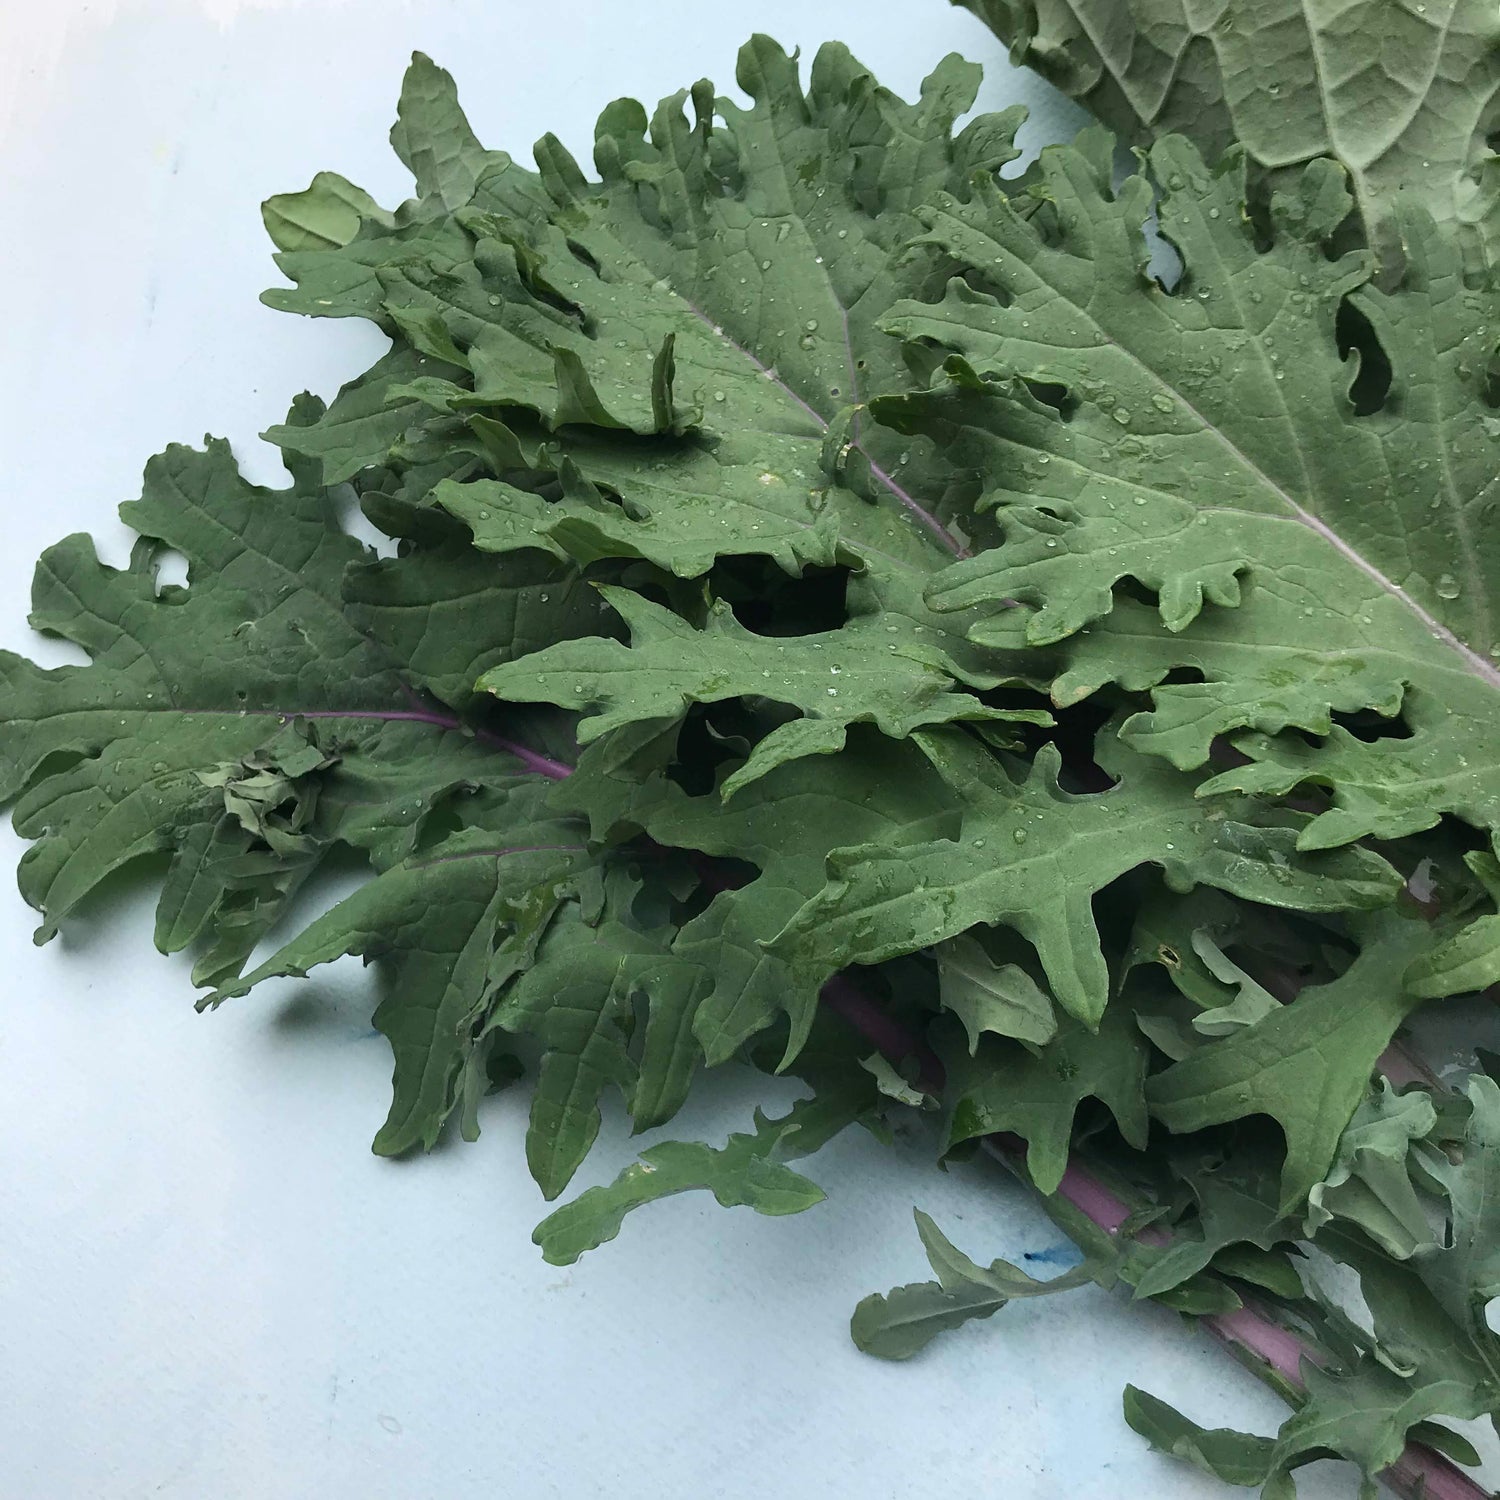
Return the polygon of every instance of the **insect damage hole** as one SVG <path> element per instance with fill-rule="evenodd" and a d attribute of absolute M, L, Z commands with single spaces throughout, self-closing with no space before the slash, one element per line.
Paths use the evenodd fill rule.
<path fill-rule="evenodd" d="M 1341 359 L 1351 372 L 1347 394 L 1356 415 L 1368 416 L 1384 408 L 1391 389 L 1392 365 L 1369 319 L 1352 300 L 1346 297 L 1340 301 L 1335 320 L 1335 334 Z"/>

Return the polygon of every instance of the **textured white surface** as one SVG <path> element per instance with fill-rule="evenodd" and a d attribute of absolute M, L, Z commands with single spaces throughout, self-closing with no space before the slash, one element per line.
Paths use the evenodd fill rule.
<path fill-rule="evenodd" d="M 1242 1370 L 1171 1317 L 1090 1292 L 1009 1311 L 900 1367 L 861 1358 L 847 1341 L 846 1317 L 860 1295 L 926 1274 L 909 1209 L 920 1202 L 977 1258 L 1057 1249 L 1060 1237 L 998 1169 L 940 1175 L 917 1140 L 892 1153 L 865 1139 L 839 1143 L 811 1166 L 831 1202 L 799 1219 L 767 1220 L 683 1198 L 636 1215 L 618 1240 L 565 1272 L 543 1265 L 528 1236 L 544 1205 L 523 1170 L 521 1093 L 492 1102 L 481 1143 L 394 1165 L 368 1155 L 390 1068 L 357 966 L 264 991 L 209 1018 L 193 1014 L 186 967 L 151 950 L 148 888 L 124 881 L 44 950 L 31 947 L 32 916 L 10 889 L 0 893 L 0 1500 L 301 1500 L 534 1500 L 988 1495 L 1017 1500 L 1213 1497 L 1220 1487 L 1148 1452 L 1119 1418 L 1119 1388 L 1130 1378 L 1206 1419 L 1268 1427 L 1281 1410 Z M 144 457 L 169 441 L 227 434 L 255 477 L 275 477 L 274 454 L 255 439 L 304 384 L 329 397 L 377 351 L 378 335 L 352 323 L 306 324 L 259 307 L 256 294 L 275 278 L 256 205 L 331 166 L 395 203 L 409 186 L 383 143 L 407 53 L 419 46 L 453 69 L 480 137 L 519 154 L 547 128 L 584 153 L 596 109 L 624 91 L 653 99 L 705 73 L 727 84 L 737 44 L 754 28 L 810 49 L 837 36 L 907 96 L 942 53 L 957 47 L 987 63 L 986 107 L 1025 97 L 1041 106 L 1032 142 L 1066 133 L 1074 116 L 1005 64 L 992 38 L 939 0 L 707 3 L 476 0 L 88 5 L 0 2 L 0 283 L 6 290 L 6 351 L 0 363 L 0 449 L 5 455 L 0 642 L 23 647 L 30 563 L 50 540 L 86 528 L 118 564 L 129 546 L 112 506 L 133 495 Z M 731 1078 L 716 1110 L 700 1104 L 673 1131 L 722 1135 L 748 1118 L 752 1089 Z M 610 1174 L 635 1151 L 616 1125 L 579 1185 Z M 1346 1471 L 1306 1476 L 1305 1496 L 1352 1494 Z M 56 663 L 72 653 L 32 637 L 32 653 Z M 22 850 L 5 828 L 0 859 L 9 869 Z"/>

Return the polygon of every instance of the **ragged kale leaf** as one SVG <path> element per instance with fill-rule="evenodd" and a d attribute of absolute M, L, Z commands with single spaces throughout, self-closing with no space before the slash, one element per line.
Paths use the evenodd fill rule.
<path fill-rule="evenodd" d="M 933 211 L 931 236 L 970 267 L 936 302 L 901 304 L 888 326 L 931 349 L 948 374 L 939 389 L 879 403 L 881 418 L 941 433 L 990 477 L 985 498 L 1006 531 L 1001 545 L 951 566 L 928 590 L 938 610 L 992 610 L 969 634 L 982 643 L 1059 645 L 1053 701 L 1073 704 L 1108 683 L 1151 694 L 1151 706 L 1122 725 L 1125 741 L 1187 769 L 1202 767 L 1225 736 L 1248 762 L 1204 781 L 1199 795 L 1323 793 L 1298 845 L 1313 849 L 1414 834 L 1453 814 L 1492 838 L 1500 829 L 1500 786 L 1491 752 L 1500 735 L 1500 675 L 1495 628 L 1500 572 L 1490 515 L 1500 434 L 1486 391 L 1499 332 L 1492 293 L 1466 288 L 1452 246 L 1419 210 L 1402 211 L 1410 260 L 1395 290 L 1372 288 L 1365 254 L 1324 255 L 1326 241 L 1351 208 L 1341 172 L 1321 158 L 1275 198 L 1271 247 L 1256 245 L 1234 163 L 1211 173 L 1186 143 L 1168 138 L 1153 150 L 1163 232 L 1183 251 L 1184 276 L 1171 293 L 1146 277 L 1141 225 L 1151 193 L 1141 176 L 1112 192 L 1103 154 L 1059 147 L 1044 169 L 1057 212 L 1024 220 L 997 189 Z M 1363 411 L 1349 393 L 1359 366 L 1339 353 L 1339 308 L 1354 307 L 1389 361 L 1390 381 L 1379 410 Z M 1036 401 L 1028 387 L 1038 381 L 1063 388 L 1062 409 Z M 1393 721 L 1384 737 L 1347 727 L 1361 713 Z"/>
<path fill-rule="evenodd" d="M 1345 169 L 1356 194 L 1359 236 L 1393 273 L 1405 254 L 1398 218 L 1403 204 L 1418 205 L 1449 231 L 1474 272 L 1493 268 L 1500 238 L 1500 175 L 1491 137 L 1500 114 L 1500 18 L 1481 0 L 1410 4 L 1373 0 L 1337 5 L 1234 0 L 1199 6 L 1157 0 L 952 0 L 975 13 L 1009 45 L 1013 61 L 1030 65 L 1128 140 L 1145 144 L 1174 131 L 1188 136 L 1211 163 L 1236 144 L 1274 185 L 1315 157 L 1330 157 Z"/>
<path fill-rule="evenodd" d="M 919 1214 L 934 1280 L 861 1303 L 855 1339 L 892 1359 L 1015 1298 L 1097 1281 L 1202 1319 L 1298 1408 L 1274 1439 L 1207 1430 L 1135 1391 L 1126 1418 L 1155 1443 L 1226 1479 L 1285 1497 L 1295 1467 L 1331 1453 L 1406 1487 L 1468 1496 L 1466 1441 L 1438 1421 L 1496 1415 L 1496 1089 L 1472 1047 L 1451 1084 L 1411 1051 L 1423 1021 L 1500 980 L 1500 648 L 1493 210 L 1494 27 L 1470 5 L 1272 12 L 974 2 L 1018 48 L 1132 136 L 1180 123 L 1118 182 L 1113 142 L 1096 128 L 1015 175 L 1017 110 L 970 119 L 979 71 L 948 57 L 906 104 L 833 43 L 809 69 L 764 37 L 740 53 L 741 106 L 702 82 L 648 110 L 627 98 L 602 113 L 591 175 L 548 135 L 529 169 L 473 137 L 448 74 L 417 56 L 391 134 L 416 195 L 391 210 L 333 172 L 264 205 L 286 284 L 264 300 L 302 315 L 369 318 L 392 346 L 329 405 L 305 396 L 271 433 L 292 475 L 282 491 L 248 484 L 222 442 L 159 455 L 124 517 L 141 538 L 123 571 L 71 537 L 37 569 L 33 619 L 91 657 L 53 672 L 1 657 L 0 787 L 31 846 L 20 879 L 49 936 L 112 870 L 159 857 L 158 946 L 194 950 L 206 1008 L 354 954 L 376 968 L 375 1024 L 393 1046 L 393 1102 L 374 1149 L 391 1155 L 478 1131 L 484 1094 L 533 1068 L 527 1163 L 548 1200 L 573 1180 L 616 1095 L 637 1131 L 670 1121 L 708 1068 L 733 1061 L 802 1078 L 810 1095 L 721 1144 L 658 1140 L 618 1177 L 558 1207 L 535 1232 L 545 1257 L 564 1265 L 615 1236 L 630 1210 L 690 1189 L 770 1215 L 811 1208 L 824 1193 L 789 1165 L 855 1123 L 883 1134 L 900 1111 L 953 1163 L 983 1146 L 1038 1190 L 1085 1260 L 1054 1282 L 971 1261 Z M 298 897 L 339 849 L 367 860 L 367 882 L 325 912 Z M 1150 275 L 1151 217 L 1183 263 L 1171 287 Z M 339 521 L 351 497 L 393 547 L 368 550 Z M 1331 1261 L 1362 1288 L 1363 1322 L 1320 1277 Z M 169 550 L 188 558 L 185 588 L 158 580 Z"/>

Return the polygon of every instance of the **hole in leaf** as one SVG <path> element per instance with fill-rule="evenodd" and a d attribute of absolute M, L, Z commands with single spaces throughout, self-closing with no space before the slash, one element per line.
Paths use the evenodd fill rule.
<path fill-rule="evenodd" d="M 186 587 L 188 580 L 188 560 L 181 552 L 174 548 L 163 546 L 155 551 L 153 559 L 156 571 L 156 583 L 158 591 L 174 587 Z"/>
<path fill-rule="evenodd" d="M 1339 305 L 1335 322 L 1335 332 L 1341 359 L 1354 372 L 1347 393 L 1357 415 L 1369 415 L 1384 408 L 1393 377 L 1391 363 L 1368 318 L 1350 299 L 1344 298 Z"/>
<path fill-rule="evenodd" d="M 1500 353 L 1491 354 L 1481 387 L 1481 399 L 1492 408 L 1500 408 Z"/>
<path fill-rule="evenodd" d="M 1079 403 L 1068 387 L 1060 383 L 1029 380 L 1023 382 L 1031 395 L 1039 402 L 1054 409 L 1065 420 L 1070 420 Z"/>
<path fill-rule="evenodd" d="M 461 813 L 461 798 L 455 797 L 442 802 L 422 819 L 413 848 L 415 854 L 431 849 L 459 831 L 463 824 Z"/>
<path fill-rule="evenodd" d="M 1254 246 L 1258 253 L 1265 254 L 1272 248 L 1275 239 L 1270 211 L 1270 197 L 1268 191 L 1252 189 L 1247 198 L 1245 209 Z"/>
<path fill-rule="evenodd" d="M 1149 252 L 1146 272 L 1166 294 L 1174 295 L 1181 289 L 1184 271 L 1183 257 L 1177 247 L 1160 230 L 1156 216 L 1152 214 L 1141 227 Z"/>

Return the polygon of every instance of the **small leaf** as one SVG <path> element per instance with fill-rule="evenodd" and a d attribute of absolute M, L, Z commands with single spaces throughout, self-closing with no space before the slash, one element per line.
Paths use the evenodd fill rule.
<path fill-rule="evenodd" d="M 334 172 L 319 172 L 302 192 L 274 195 L 263 203 L 262 215 L 267 233 L 282 252 L 342 247 L 356 236 L 363 220 L 369 219 L 386 229 L 394 229 L 394 217 L 385 211 L 364 191 Z"/>
<path fill-rule="evenodd" d="M 881 1359 L 901 1360 L 914 1356 L 938 1335 L 976 1318 L 988 1318 L 1014 1298 L 1053 1294 L 1096 1281 L 1098 1269 L 1088 1261 L 1048 1281 L 1037 1281 L 1002 1259 L 983 1269 L 952 1245 L 928 1216 L 917 1209 L 914 1217 L 938 1282 L 915 1283 L 863 1299 L 851 1318 L 851 1335 L 858 1348 Z"/>
<path fill-rule="evenodd" d="M 711 1191 L 722 1206 L 748 1206 L 765 1215 L 798 1213 L 824 1200 L 823 1190 L 784 1165 L 785 1160 L 810 1155 L 863 1114 L 869 1102 L 863 1091 L 833 1088 L 795 1104 L 786 1115 L 772 1120 L 757 1112 L 754 1134 L 734 1133 L 722 1149 L 696 1143 L 666 1142 L 648 1149 L 610 1185 L 591 1188 L 550 1215 L 537 1228 L 533 1236 L 549 1264 L 571 1264 L 584 1253 L 615 1237 L 629 1210 L 667 1196 L 698 1189 Z"/>
<path fill-rule="evenodd" d="M 1206 1429 L 1191 1421 L 1166 1403 L 1130 1384 L 1124 1392 L 1124 1414 L 1126 1422 L 1156 1450 L 1184 1460 L 1206 1473 L 1234 1485 L 1249 1486 L 1264 1484 L 1271 1472 L 1276 1440 L 1225 1429 Z"/>
<path fill-rule="evenodd" d="M 1050 998 L 1018 964 L 995 964 L 978 936 L 964 934 L 936 947 L 942 1004 L 961 1019 L 969 1038 L 970 1056 L 974 1055 L 984 1034 L 991 1033 L 1042 1046 L 1056 1034 L 1057 1023 Z"/>
<path fill-rule="evenodd" d="M 1251 1113 L 1270 1113 L 1282 1127 L 1288 1144 L 1279 1200 L 1282 1213 L 1294 1210 L 1329 1169 L 1342 1134 L 1366 1090 L 1377 1061 L 1403 1019 L 1419 1003 L 1401 983 L 1402 971 L 1431 940 L 1424 922 L 1389 916 L 1373 926 L 1370 942 L 1344 974 L 1331 983 L 1305 989 L 1295 1001 L 1205 1047 L 1152 1078 L 1146 1088 L 1152 1114 L 1174 1132 L 1197 1130 Z"/>
<path fill-rule="evenodd" d="M 1473 920 L 1439 948 L 1413 962 L 1407 973 L 1406 980 L 1413 993 L 1422 998 L 1433 999 L 1482 990 L 1500 982 L 1500 916 L 1490 915 Z"/>
<path fill-rule="evenodd" d="M 1381 1080 L 1378 1092 L 1362 1101 L 1341 1136 L 1332 1169 L 1310 1192 L 1307 1220 L 1309 1235 L 1337 1215 L 1356 1224 L 1391 1255 L 1403 1260 L 1434 1239 L 1427 1213 L 1409 1174 L 1408 1159 L 1412 1144 L 1429 1136 L 1438 1120 L 1430 1097 L 1415 1091 L 1399 1096 L 1387 1080 Z"/>

